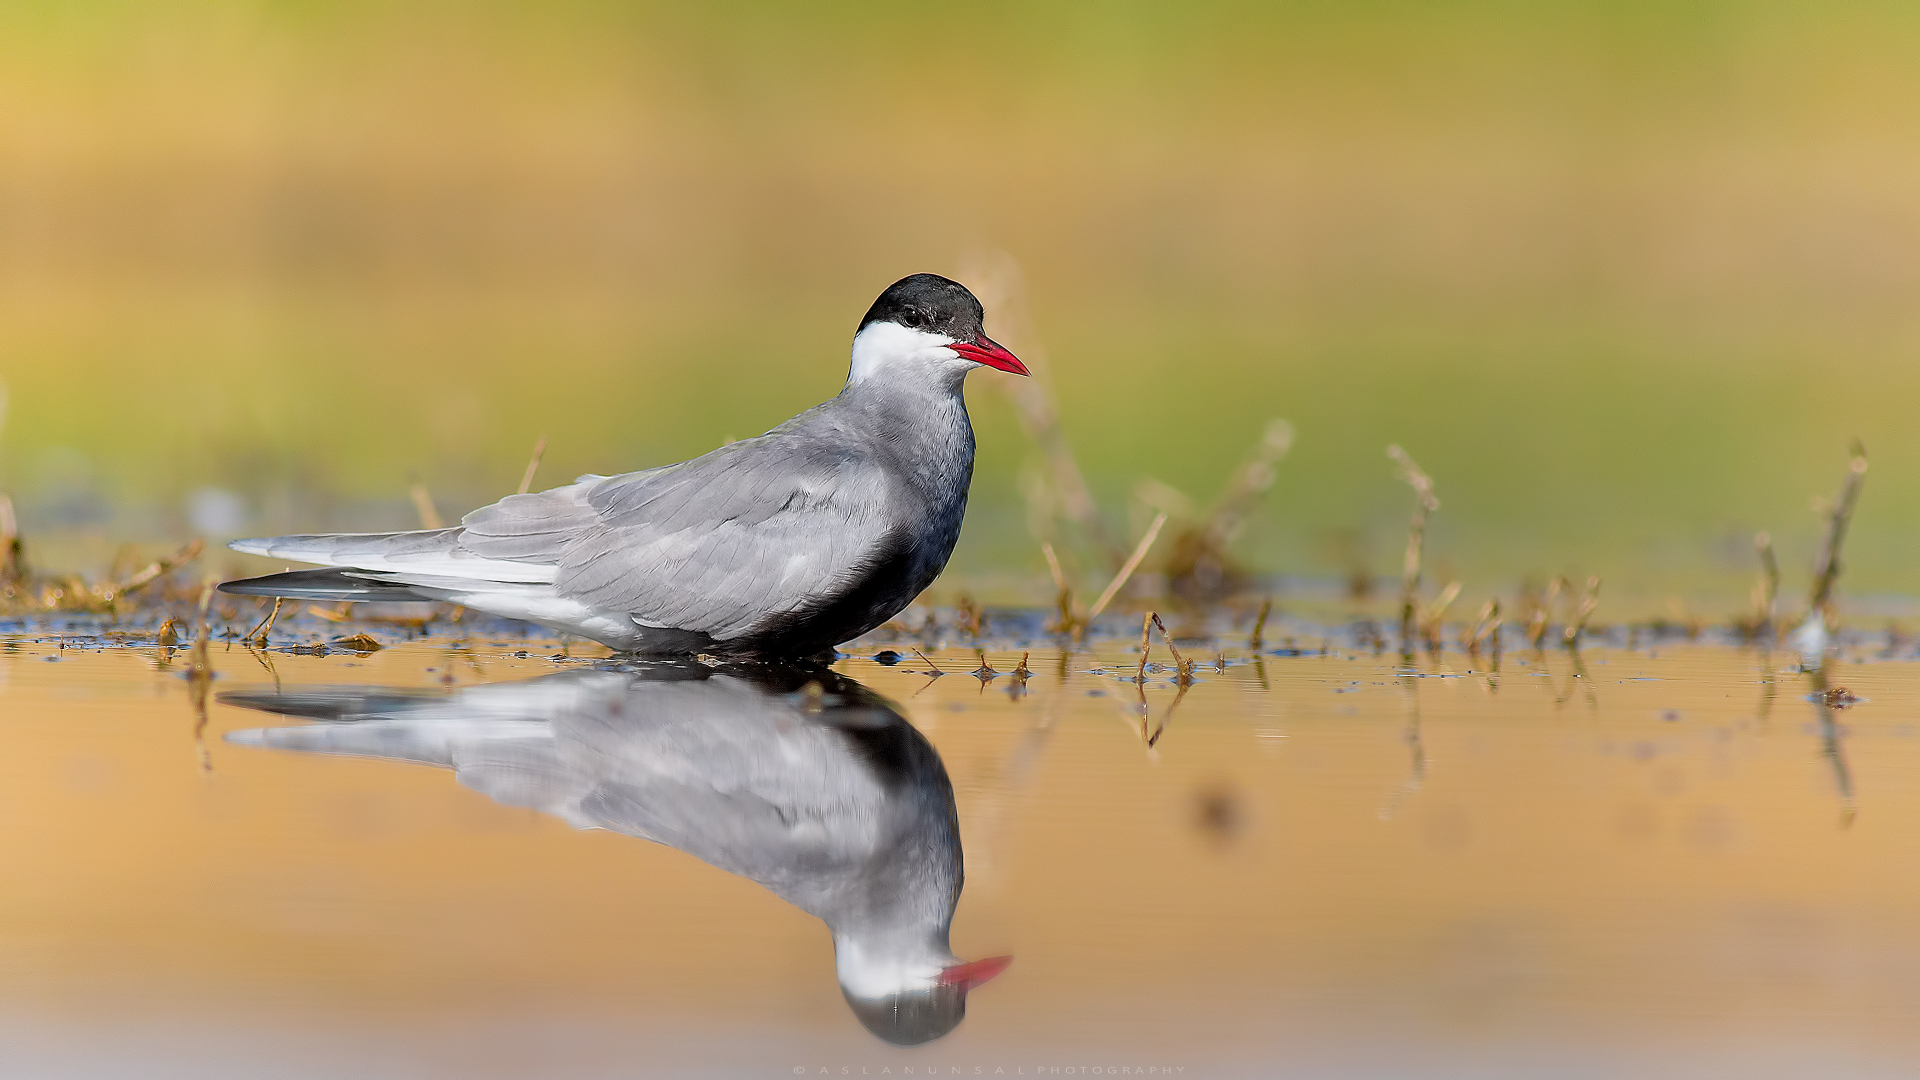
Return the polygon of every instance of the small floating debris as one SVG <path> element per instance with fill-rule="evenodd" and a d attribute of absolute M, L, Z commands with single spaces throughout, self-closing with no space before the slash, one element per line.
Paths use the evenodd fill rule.
<path fill-rule="evenodd" d="M 335 639 L 330 644 L 335 649 L 353 652 L 365 655 L 380 651 L 384 646 L 367 634 L 362 633 L 351 636 Z"/>
<path fill-rule="evenodd" d="M 897 665 L 903 658 L 900 653 L 890 649 L 878 652 L 871 658 L 874 662 L 890 667 Z"/>
<path fill-rule="evenodd" d="M 1854 694 L 1845 687 L 1841 686 L 1831 688 L 1819 693 L 1809 695 L 1808 699 L 1831 708 L 1846 708 L 1867 700 Z"/>

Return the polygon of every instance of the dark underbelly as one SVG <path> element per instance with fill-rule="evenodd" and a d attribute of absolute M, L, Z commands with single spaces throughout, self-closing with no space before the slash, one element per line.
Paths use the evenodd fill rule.
<path fill-rule="evenodd" d="M 875 629 L 899 613 L 937 577 L 952 552 L 953 540 L 944 540 L 938 550 L 916 549 L 904 528 L 890 534 L 841 588 L 795 611 L 774 616 L 741 637 L 715 643 L 707 650 L 720 655 L 758 659 L 810 657 Z"/>

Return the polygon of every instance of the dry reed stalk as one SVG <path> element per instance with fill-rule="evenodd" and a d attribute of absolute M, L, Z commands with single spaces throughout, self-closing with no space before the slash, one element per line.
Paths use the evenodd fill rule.
<path fill-rule="evenodd" d="M 1586 591 L 1576 611 L 1563 631 L 1563 645 L 1570 650 L 1577 650 L 1580 638 L 1593 612 L 1597 607 L 1601 579 L 1597 574 L 1589 578 L 1586 587 Z"/>
<path fill-rule="evenodd" d="M 957 628 L 964 630 L 977 641 L 983 634 L 987 619 L 983 608 L 968 594 L 963 593 L 956 601 L 956 609 L 962 618 Z"/>
<path fill-rule="evenodd" d="M 1808 603 L 1810 618 L 1818 615 L 1825 624 L 1829 619 L 1833 589 L 1842 570 L 1841 551 L 1868 464 L 1864 446 L 1856 440 L 1853 446 L 1853 453 L 1839 496 L 1826 512 L 1828 526 L 1815 566 L 1815 572 Z"/>
<path fill-rule="evenodd" d="M 1167 521 L 1167 515 L 1163 512 L 1158 514 L 1131 554 L 1089 611 L 1081 628 L 1090 625 L 1102 612 L 1128 580 L 1144 558 Z"/>
<path fill-rule="evenodd" d="M 1078 623 L 1073 611 L 1072 593 L 1052 544 L 1044 540 L 1041 546 L 1056 588 L 1057 619 L 1056 632 L 1073 633 Z"/>
<path fill-rule="evenodd" d="M 1499 601 L 1495 598 L 1487 601 L 1483 606 L 1469 641 L 1469 651 L 1476 656 L 1491 637 L 1499 632 L 1501 625 L 1501 611 Z"/>
<path fill-rule="evenodd" d="M 204 541 L 196 537 L 171 555 L 156 559 L 112 589 L 115 596 L 122 596 L 137 591 L 177 567 L 198 558 L 204 549 Z"/>
<path fill-rule="evenodd" d="M 1171 636 L 1157 612 L 1150 612 L 1148 616 L 1153 626 L 1159 630 L 1169 650 L 1172 654 L 1176 665 L 1177 680 L 1182 686 L 1192 682 L 1193 670 L 1193 663 L 1185 659 L 1178 650 Z"/>
<path fill-rule="evenodd" d="M 922 652 L 917 648 L 910 648 L 915 656 L 928 665 L 929 669 L 928 674 L 935 676 L 941 676 L 945 674 L 943 670 Z"/>
<path fill-rule="evenodd" d="M 1534 605 L 1529 625 L 1528 635 L 1529 639 L 1536 650 L 1543 648 L 1546 634 L 1553 610 L 1564 581 L 1564 577 L 1555 577 L 1549 584 L 1544 597 Z"/>
<path fill-rule="evenodd" d="M 1272 601 L 1270 596 L 1264 597 L 1253 626 L 1249 640 L 1249 649 L 1258 653 L 1263 647 L 1263 632 L 1272 607 Z"/>
<path fill-rule="evenodd" d="M 438 529 L 444 526 L 428 489 L 424 482 L 417 481 L 411 486 L 410 495 L 423 529 Z"/>
<path fill-rule="evenodd" d="M 1415 490 L 1416 505 L 1403 564 L 1403 581 L 1401 619 L 1401 639 L 1403 653 L 1411 653 L 1421 574 L 1422 547 L 1428 518 L 1440 505 L 1434 494 L 1432 480 L 1398 444 L 1389 446 L 1387 454 L 1399 467 L 1402 479 Z"/>
<path fill-rule="evenodd" d="M 1074 524 L 1115 567 L 1122 563 L 1121 549 L 1105 528 L 1092 493 L 1066 440 L 1046 380 L 1046 352 L 1033 329 L 1027 307 L 1024 274 L 1017 260 L 1003 251 L 976 253 L 967 260 L 965 277 L 1005 339 L 1019 344 L 1022 358 L 1033 373 L 1032 378 L 1004 380 L 1003 386 L 1014 402 L 1022 426 L 1042 454 L 1061 515 Z"/>
<path fill-rule="evenodd" d="M 1257 446 L 1234 471 L 1225 490 L 1204 517 L 1176 535 L 1164 566 L 1171 582 L 1178 588 L 1203 595 L 1229 592 L 1244 575 L 1233 564 L 1225 549 L 1243 525 L 1244 518 L 1257 499 L 1270 488 L 1276 476 L 1275 465 L 1290 451 L 1294 438 L 1294 427 L 1284 419 L 1270 419 Z"/>
<path fill-rule="evenodd" d="M 1422 634 L 1430 653 L 1439 653 L 1442 648 L 1441 637 L 1445 612 L 1462 590 L 1459 581 L 1453 581 L 1446 586 L 1432 604 L 1426 606 L 1422 614 Z"/>
<path fill-rule="evenodd" d="M 242 645 L 247 645 L 257 640 L 263 647 L 267 642 L 267 636 L 277 620 L 278 615 L 284 602 L 284 598 L 276 597 L 269 613 L 245 635 L 241 639 Z"/>
<path fill-rule="evenodd" d="M 12 502 L 8 496 L 0 493 L 0 584 L 13 585 L 23 583 L 27 577 L 24 557 L 24 548 Z"/>
<path fill-rule="evenodd" d="M 517 491 L 518 494 L 528 494 L 531 490 L 533 481 L 541 462 L 547 443 L 547 435 L 543 432 L 537 440 Z"/>
<path fill-rule="evenodd" d="M 1139 665 L 1134 682 L 1138 685 L 1145 685 L 1145 668 L 1147 664 L 1150 650 L 1150 632 L 1154 622 L 1154 614 L 1150 612 L 1143 618 L 1140 650 L 1141 654 Z"/>
<path fill-rule="evenodd" d="M 1780 571 L 1769 533 L 1761 530 L 1756 536 L 1755 545 L 1762 569 L 1762 576 L 1755 589 L 1757 630 L 1769 640 L 1774 636 L 1777 613 L 1777 604 L 1780 582 Z"/>

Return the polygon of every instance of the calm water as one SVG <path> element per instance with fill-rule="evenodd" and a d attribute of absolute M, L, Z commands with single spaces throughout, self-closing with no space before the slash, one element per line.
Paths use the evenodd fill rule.
<path fill-rule="evenodd" d="M 1195 646 L 1199 679 L 1183 695 L 1169 670 L 1130 682 L 1130 644 L 987 650 L 955 647 L 888 667 L 867 644 L 809 690 L 806 679 L 649 664 L 623 670 L 516 638 L 417 639 L 368 655 L 267 653 L 215 644 L 217 681 L 202 732 L 176 655 L 139 640 L 0 638 L 0 1071 L 9 1076 L 449 1077 L 712 1075 L 1905 1076 L 1920 1068 L 1920 662 L 1876 650 L 1841 659 L 1832 680 L 1863 701 L 1836 711 L 1782 653 L 1673 645 L 1507 655 L 1496 681 L 1463 656 L 1424 658 L 1419 678 L 1397 673 L 1391 656 Z M 953 985 L 878 1005 L 842 988 L 833 935 L 820 916 L 895 923 L 942 917 L 964 852 L 950 943 L 960 959 L 1014 956 L 1011 967 L 964 994 L 964 1020 L 917 1048 L 891 1039 L 928 1038 L 961 1016 Z"/>

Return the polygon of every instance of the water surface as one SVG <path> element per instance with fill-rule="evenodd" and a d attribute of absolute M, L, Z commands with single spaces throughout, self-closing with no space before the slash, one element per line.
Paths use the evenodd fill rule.
<path fill-rule="evenodd" d="M 829 930 L 694 831 L 711 809 L 672 830 L 638 791 L 676 753 L 697 781 L 744 751 L 577 742 L 563 774 L 626 785 L 628 818 L 593 817 L 547 773 L 527 783 L 524 757 L 456 770 L 395 759 L 433 756 L 400 736 L 331 748 L 380 757 L 317 756 L 316 736 L 235 734 L 318 724 L 261 709 L 270 702 L 376 700 L 416 709 L 533 696 L 607 671 L 538 639 L 398 640 L 372 655 L 263 653 L 215 643 L 216 694 L 201 731 L 177 654 L 142 640 L 38 634 L 0 640 L 0 1067 L 17 1076 L 406 1076 L 881 1075 L 1170 1069 L 1189 1075 L 1906 1076 L 1920 1056 L 1911 1020 L 1919 990 L 1920 768 L 1915 661 L 1863 650 L 1833 671 L 1860 703 L 1834 710 L 1814 701 L 1793 657 L 1715 646 L 1586 650 L 1578 678 L 1569 653 L 1508 652 L 1496 679 L 1462 656 L 1423 657 L 1417 675 L 1367 651 L 1192 646 L 1201 664 L 1184 693 L 1166 665 L 1136 684 L 1137 646 L 941 649 L 887 666 L 862 645 L 820 693 L 781 685 L 754 699 L 764 752 L 858 696 L 891 739 L 936 753 L 916 784 L 950 783 L 966 873 L 950 935 L 959 958 L 1014 956 L 1007 971 L 971 992 L 951 1034 L 908 1049 L 875 1038 L 841 992 Z M 788 778 L 858 761 L 832 748 Z M 646 705 L 647 715 L 685 723 L 695 705 Z"/>

